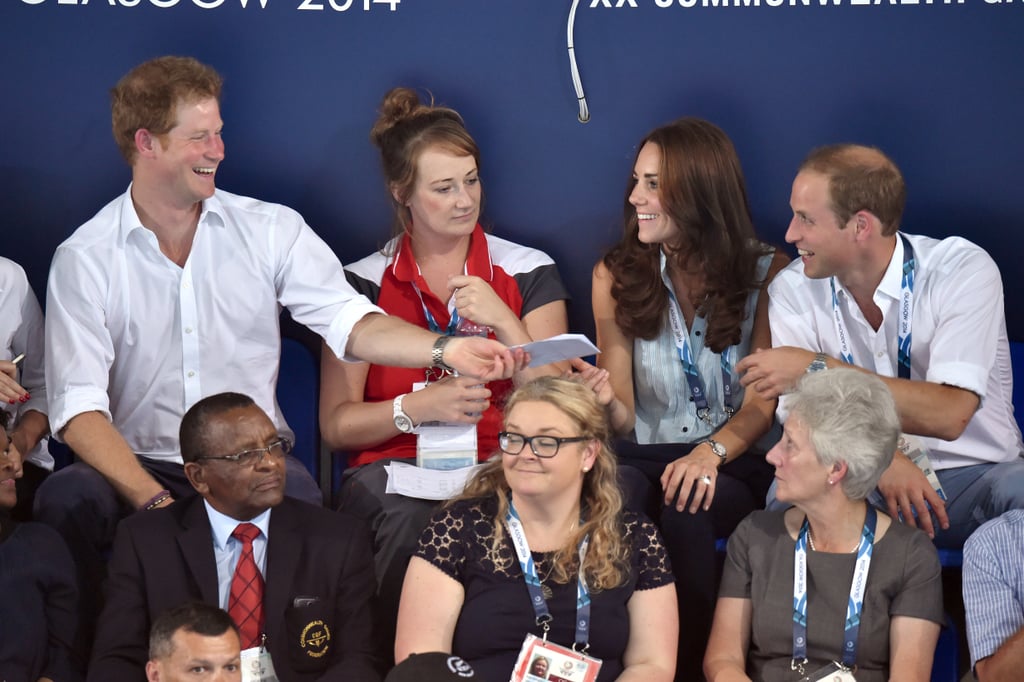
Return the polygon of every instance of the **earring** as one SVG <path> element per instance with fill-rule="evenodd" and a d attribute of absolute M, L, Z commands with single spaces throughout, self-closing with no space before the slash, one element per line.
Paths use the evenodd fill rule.
<path fill-rule="evenodd" d="M 582 471 L 585 473 L 589 472 L 590 468 L 591 467 L 583 467 Z"/>
<path fill-rule="evenodd" d="M 829 486 L 830 485 L 834 485 L 835 483 L 836 482 L 832 479 L 828 479 Z"/>

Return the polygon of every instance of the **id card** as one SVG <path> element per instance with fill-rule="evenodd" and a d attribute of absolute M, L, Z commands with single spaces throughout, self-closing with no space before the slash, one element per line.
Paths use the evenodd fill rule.
<path fill-rule="evenodd" d="M 934 470 L 930 460 L 927 447 L 919 437 L 908 434 L 901 434 L 897 447 L 905 455 L 923 472 L 926 478 L 941 499 L 945 501 L 947 498 Z M 917 516 L 916 508 L 913 515 Z"/>
<path fill-rule="evenodd" d="M 416 465 L 422 468 L 441 470 L 459 469 L 477 464 L 477 430 L 475 424 L 448 423 L 442 422 L 426 422 L 416 428 L 417 446 Z M 427 386 L 425 382 L 413 383 L 413 390 L 417 391 Z"/>
<path fill-rule="evenodd" d="M 279 682 L 275 672 L 269 651 L 260 645 L 240 651 L 241 678 L 242 682 Z"/>
<path fill-rule="evenodd" d="M 853 671 L 843 667 L 836 662 L 832 662 L 802 678 L 800 682 L 856 682 Z"/>
<path fill-rule="evenodd" d="M 551 642 L 547 642 L 530 633 L 526 638 L 515 665 L 509 682 L 595 682 L 602 664 L 601 660 L 576 652 L 571 649 Z"/>

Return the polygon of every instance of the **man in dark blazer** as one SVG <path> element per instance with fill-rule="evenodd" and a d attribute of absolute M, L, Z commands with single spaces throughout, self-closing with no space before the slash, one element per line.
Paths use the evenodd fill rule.
<path fill-rule="evenodd" d="M 199 600 L 228 610 L 231 581 L 242 551 L 228 529 L 248 521 L 262 530 L 251 551 L 264 580 L 262 637 L 280 682 L 335 680 L 373 682 L 381 680 L 373 635 L 370 601 L 375 587 L 372 550 L 367 529 L 356 519 L 284 497 L 285 457 L 289 444 L 279 437 L 269 417 L 245 395 L 224 393 L 200 400 L 184 416 L 180 433 L 185 472 L 199 496 L 175 502 L 169 507 L 138 513 L 124 520 L 117 530 L 106 588 L 106 605 L 99 621 L 88 680 L 144 680 L 147 658 L 147 634 L 157 615 L 188 600 Z"/>

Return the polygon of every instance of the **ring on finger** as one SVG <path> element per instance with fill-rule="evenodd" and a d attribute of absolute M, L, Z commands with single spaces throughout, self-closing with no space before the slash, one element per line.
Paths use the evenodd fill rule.
<path fill-rule="evenodd" d="M 705 475 L 700 476 L 698 480 L 702 483 L 706 485 L 710 485 L 712 481 L 712 479 L 710 475 L 705 474 Z"/>

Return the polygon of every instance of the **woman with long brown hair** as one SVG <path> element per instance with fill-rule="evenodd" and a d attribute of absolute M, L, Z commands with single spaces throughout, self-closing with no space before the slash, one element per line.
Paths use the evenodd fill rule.
<path fill-rule="evenodd" d="M 788 260 L 757 239 L 752 223 L 741 166 L 733 144 L 721 129 L 702 119 L 684 118 L 654 130 L 640 142 L 626 199 L 624 237 L 594 268 L 592 293 L 598 345 L 598 369 L 577 360 L 575 367 L 608 406 L 616 434 L 626 440 L 617 447 L 621 463 L 638 467 L 658 490 L 658 505 L 649 511 L 659 519 L 677 579 L 680 614 L 679 680 L 700 680 L 701 662 L 712 620 L 717 581 L 715 538 L 727 536 L 746 514 L 761 507 L 772 475 L 762 456 L 771 444 L 758 441 L 771 439 L 775 403 L 743 390 L 735 371 L 735 362 L 756 348 L 770 346 L 766 286 Z"/>

